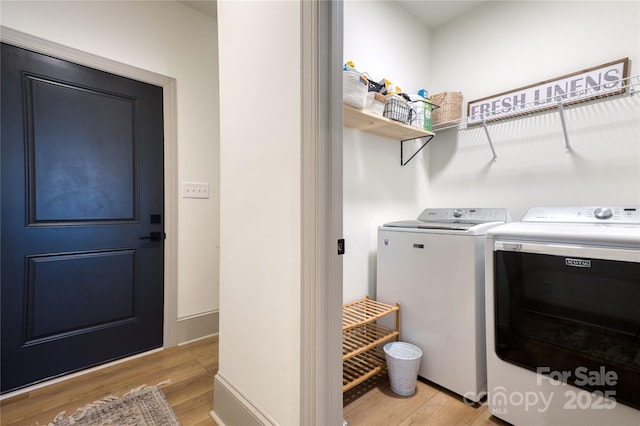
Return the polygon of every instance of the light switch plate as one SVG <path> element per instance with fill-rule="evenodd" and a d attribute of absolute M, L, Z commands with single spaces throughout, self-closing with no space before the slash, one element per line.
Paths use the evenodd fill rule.
<path fill-rule="evenodd" d="M 209 183 L 182 182 L 182 198 L 201 198 L 205 199 L 209 198 Z"/>

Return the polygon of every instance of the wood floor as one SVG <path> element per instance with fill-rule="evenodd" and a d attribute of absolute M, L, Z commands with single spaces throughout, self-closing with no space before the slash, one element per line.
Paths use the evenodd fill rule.
<path fill-rule="evenodd" d="M 154 385 L 169 380 L 168 384 L 160 386 L 183 426 L 204 426 L 217 425 L 208 415 L 213 406 L 213 385 L 218 366 L 218 336 L 167 349 L 146 356 L 115 365 L 36 390 L 0 402 L 0 425 L 48 425 L 61 410 L 71 414 L 78 408 L 109 395 L 119 396 L 141 385 Z M 343 394 L 344 416 L 351 426 L 467 425 L 475 426 L 508 425 L 489 415 L 486 405 L 472 407 L 464 403 L 461 398 L 433 384 L 418 381 L 416 394 L 410 397 L 398 397 L 390 389 L 386 374 L 381 374 Z"/>
<path fill-rule="evenodd" d="M 182 424 L 186 426 L 205 426 L 216 425 L 209 415 L 213 405 L 213 389 L 214 377 L 218 368 L 218 337 L 214 336 L 181 346 L 169 348 L 152 354 L 80 376 L 2 401 L 0 405 L 0 424 L 5 425 L 47 425 L 63 410 L 70 414 L 80 407 L 110 395 L 120 396 L 132 389 L 142 385 L 155 385 L 168 380 L 168 384 L 160 386 Z"/>
<path fill-rule="evenodd" d="M 457 426 L 461 425 L 480 426 L 500 425 L 505 426 L 510 424 L 490 415 L 486 404 L 471 406 L 462 401 L 462 397 L 452 393 L 432 383 L 418 380 L 416 394 L 406 397 L 397 395 L 391 391 L 387 374 L 380 374 L 345 393 L 343 398 L 344 404 L 344 417 L 351 426 L 386 426 L 390 425 L 409 426 Z"/>

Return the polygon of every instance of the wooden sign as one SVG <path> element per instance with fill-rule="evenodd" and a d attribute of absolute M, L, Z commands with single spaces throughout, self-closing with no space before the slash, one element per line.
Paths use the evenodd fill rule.
<path fill-rule="evenodd" d="M 591 99 L 614 95 L 624 92 L 624 80 L 627 76 L 628 68 L 628 57 L 620 60 L 611 62 L 550 80 L 469 102 L 467 109 L 467 124 L 478 124 L 484 120 L 493 121 L 553 108 L 557 107 L 560 101 L 565 105 Z"/>

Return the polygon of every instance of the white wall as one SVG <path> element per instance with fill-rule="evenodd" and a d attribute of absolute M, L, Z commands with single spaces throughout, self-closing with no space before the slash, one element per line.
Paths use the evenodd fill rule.
<path fill-rule="evenodd" d="M 301 181 L 300 72 L 300 3 L 292 1 L 218 1 L 219 37 L 220 89 L 221 113 L 220 120 L 221 182 L 220 325 L 219 374 L 265 416 L 282 425 L 298 425 L 300 417 L 300 351 L 301 209 L 300 186 Z"/>
<path fill-rule="evenodd" d="M 174 1 L 133 1 L 129 2 L 97 1 L 4 1 L 0 2 L 0 25 L 60 44 L 177 79 L 178 175 L 180 181 L 210 182 L 211 198 L 207 200 L 179 199 L 178 318 L 184 318 L 218 310 L 218 303 L 219 179 L 217 56 L 217 21 Z"/>
<path fill-rule="evenodd" d="M 421 152 L 406 167 L 400 166 L 400 141 L 376 136 L 345 127 L 343 135 L 344 154 L 343 161 L 344 235 L 346 243 L 343 274 L 344 302 L 348 303 L 368 295 L 375 297 L 375 259 L 377 226 L 388 221 L 417 217 L 425 201 L 427 178 L 426 164 Z M 401 87 L 405 92 L 414 93 L 429 86 L 429 59 L 430 32 L 423 25 L 393 2 L 366 2 L 354 0 L 347 0 L 344 4 L 344 60 L 354 62 L 358 70 L 366 72 L 376 81 L 386 78 Z M 416 145 L 411 143 L 406 146 L 412 153 Z"/>
<path fill-rule="evenodd" d="M 640 204 L 640 96 L 618 98 L 565 109 L 568 135 L 574 153 L 565 154 L 562 127 L 557 111 L 488 126 L 498 157 L 498 162 L 491 162 L 491 153 L 484 132 L 479 128 L 436 136 L 428 149 L 429 173 L 429 203 L 435 207 L 449 207 L 453 205 L 507 207 L 516 221 L 532 206 L 563 205 Z M 465 102 L 539 82 L 626 57 L 630 57 L 630 75 L 640 74 L 640 2 L 588 1 L 545 2 L 523 1 L 519 2 L 489 2 L 463 17 L 433 32 L 431 55 L 433 61 L 432 74 L 436 91 L 457 90 L 463 93 Z"/>
<path fill-rule="evenodd" d="M 405 167 L 399 167 L 399 143 L 350 129 L 344 130 L 344 230 L 347 246 L 344 268 L 344 301 L 349 302 L 375 290 L 376 226 L 385 221 L 414 218 L 424 207 L 507 207 L 515 220 L 519 220 L 529 206 L 541 205 L 640 204 L 640 95 L 567 108 L 566 119 L 573 154 L 565 154 L 562 127 L 557 113 L 548 113 L 491 125 L 489 129 L 499 158 L 495 163 L 482 128 L 438 134 L 417 157 Z M 424 69 L 424 80 L 397 83 L 407 92 L 424 86 L 431 94 L 446 91 L 462 91 L 465 102 L 553 78 L 625 57 L 631 60 L 630 76 L 640 73 L 640 11 L 638 2 L 580 1 L 555 2 L 511 1 L 488 2 L 467 14 L 431 32 L 417 26 L 414 18 L 396 10 L 393 19 L 383 20 L 398 6 L 392 2 L 354 2 L 346 0 L 345 5 L 345 60 L 353 60 L 361 71 L 367 71 L 376 79 L 379 73 L 393 81 L 403 68 Z M 413 48 L 401 55 L 403 44 L 388 31 L 380 31 L 374 21 L 388 28 L 390 21 L 402 29 L 402 40 L 426 40 L 429 44 L 419 51 Z M 366 41 L 374 39 L 375 51 Z"/>

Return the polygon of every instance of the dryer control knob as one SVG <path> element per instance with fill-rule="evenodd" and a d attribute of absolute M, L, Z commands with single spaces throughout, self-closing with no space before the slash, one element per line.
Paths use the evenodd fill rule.
<path fill-rule="evenodd" d="M 455 210 L 454 209 L 453 216 L 457 218 L 461 217 L 463 213 L 462 212 L 461 210 Z"/>
<path fill-rule="evenodd" d="M 610 208 L 606 207 L 599 207 L 594 210 L 594 216 L 598 219 L 608 219 L 612 217 L 613 213 Z"/>

